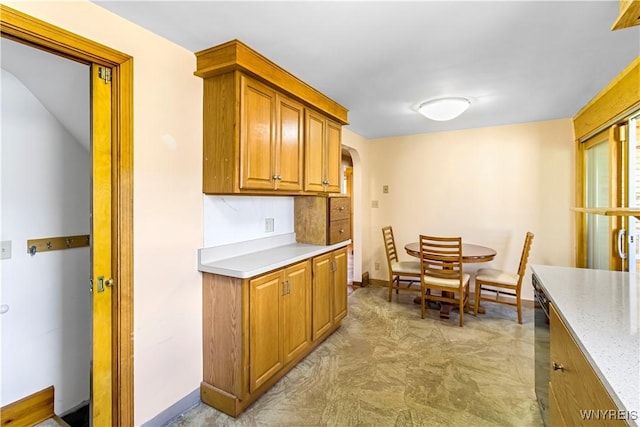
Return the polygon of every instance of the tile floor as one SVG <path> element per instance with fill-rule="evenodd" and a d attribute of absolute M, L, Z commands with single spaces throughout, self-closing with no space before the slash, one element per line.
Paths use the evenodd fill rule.
<path fill-rule="evenodd" d="M 236 419 L 228 416 L 202 403 L 170 423 L 171 427 L 202 426 L 527 426 L 542 426 L 534 391 L 533 311 L 525 308 L 522 325 L 517 324 L 514 308 L 489 303 L 483 304 L 488 312 L 477 317 L 466 313 L 464 327 L 458 327 L 458 313 L 454 312 L 450 320 L 440 320 L 436 310 L 428 310 L 428 318 L 421 319 L 419 306 L 413 303 L 414 293 L 402 293 L 387 301 L 387 288 L 375 286 L 358 289 L 349 296 L 349 314 L 339 329 Z"/>

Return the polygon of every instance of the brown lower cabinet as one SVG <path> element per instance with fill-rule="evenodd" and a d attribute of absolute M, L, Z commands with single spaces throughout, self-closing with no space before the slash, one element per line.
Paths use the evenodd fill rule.
<path fill-rule="evenodd" d="M 317 340 L 324 336 L 347 315 L 347 258 L 346 247 L 339 250 L 313 258 L 313 265 L 313 330 L 312 339 Z"/>
<path fill-rule="evenodd" d="M 553 306 L 550 304 L 550 367 L 551 371 L 549 389 L 550 393 L 549 406 L 550 423 L 552 427 L 559 426 L 580 426 L 584 425 L 603 426 L 627 426 L 626 422 L 620 419 L 616 419 L 607 414 L 618 413 L 618 408 L 607 391 Z M 587 419 L 587 413 L 592 419 Z"/>
<path fill-rule="evenodd" d="M 347 259 L 346 248 L 342 248 L 253 278 L 242 279 L 207 273 L 203 273 L 203 381 L 201 385 L 201 400 L 211 406 L 234 417 L 238 415 L 334 331 L 339 327 L 347 312 Z"/>

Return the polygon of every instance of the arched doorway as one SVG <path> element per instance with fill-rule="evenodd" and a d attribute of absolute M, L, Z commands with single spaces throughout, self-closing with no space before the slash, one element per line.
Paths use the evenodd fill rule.
<path fill-rule="evenodd" d="M 341 164 L 341 172 L 342 176 L 341 193 L 349 195 L 351 199 L 351 212 L 353 213 L 354 207 L 353 198 L 353 161 L 349 150 L 343 147 L 342 149 Z M 352 243 L 347 247 L 348 261 L 348 284 L 350 289 L 354 289 L 354 249 L 353 238 Z M 350 229 L 353 230 L 353 215 L 352 213 L 351 220 Z M 360 282 L 358 281 L 355 287 L 358 287 Z"/>

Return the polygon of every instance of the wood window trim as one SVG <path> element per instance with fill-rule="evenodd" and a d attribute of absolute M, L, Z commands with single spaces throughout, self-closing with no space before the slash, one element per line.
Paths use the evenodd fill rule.
<path fill-rule="evenodd" d="M 586 105 L 579 111 L 573 119 L 575 138 L 579 141 L 584 141 L 597 133 L 629 116 L 640 109 L 640 56 L 638 56 L 615 78 Z"/>
<path fill-rule="evenodd" d="M 0 4 L 0 27 L 2 36 L 83 63 L 94 63 L 112 68 L 114 91 L 112 102 L 113 150 L 112 157 L 113 201 L 113 233 L 112 248 L 114 278 L 118 286 L 118 291 L 113 293 L 113 382 L 113 425 L 126 426 L 134 424 L 133 383 L 133 201 L 133 58 L 127 55 L 6 6 Z"/>
<path fill-rule="evenodd" d="M 616 183 L 610 201 L 611 206 L 619 206 L 624 200 L 624 196 L 621 192 L 623 187 L 617 184 L 620 178 L 616 175 L 621 168 L 623 150 L 619 145 L 619 139 L 615 128 L 620 124 L 628 120 L 640 111 L 640 56 L 638 56 L 617 76 L 586 105 L 579 111 L 573 119 L 576 145 L 575 169 L 576 197 L 575 202 L 577 207 L 584 207 L 585 193 L 584 174 L 585 170 L 584 159 L 585 152 L 588 147 L 606 137 L 610 140 L 610 155 L 612 179 L 612 183 Z M 586 267 L 587 259 L 585 246 L 586 238 L 586 219 L 584 214 L 577 212 L 575 225 L 576 235 L 576 267 Z M 624 218 L 612 217 L 612 227 L 619 228 L 623 226 Z"/>

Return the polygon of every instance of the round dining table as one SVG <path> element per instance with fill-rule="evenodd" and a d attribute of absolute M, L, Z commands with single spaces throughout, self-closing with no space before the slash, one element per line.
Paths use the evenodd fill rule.
<path fill-rule="evenodd" d="M 462 263 L 480 263 L 492 261 L 495 257 L 497 253 L 494 249 L 476 244 L 462 243 Z M 408 255 L 419 258 L 420 256 L 420 242 L 413 242 L 405 245 L 405 250 Z M 450 309 L 454 308 L 452 304 L 442 303 L 440 306 L 440 318 L 449 318 Z M 421 303 L 420 296 L 415 298 L 414 302 L 419 304 Z M 484 313 L 484 309 L 479 307 L 478 313 Z"/>
<path fill-rule="evenodd" d="M 487 247 L 474 244 L 462 243 L 462 263 L 479 263 L 491 261 L 494 259 L 497 253 L 494 249 Z M 414 257 L 420 258 L 420 246 L 419 242 L 414 242 L 405 245 L 405 249 L 408 254 Z"/>

